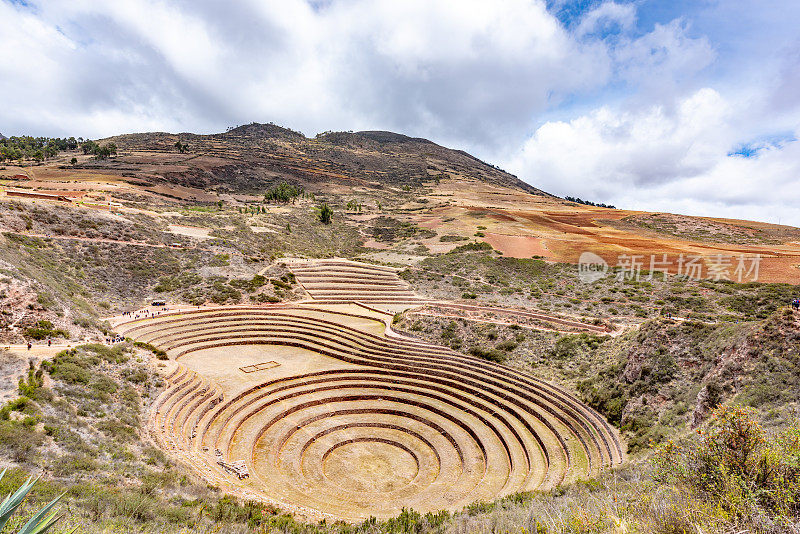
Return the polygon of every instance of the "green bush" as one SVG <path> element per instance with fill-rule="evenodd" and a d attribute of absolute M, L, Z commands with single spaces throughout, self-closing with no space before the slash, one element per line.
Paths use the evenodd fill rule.
<path fill-rule="evenodd" d="M 278 279 L 270 279 L 270 283 L 276 288 L 283 289 L 290 289 L 292 288 L 292 284 L 286 281 Z"/>
<path fill-rule="evenodd" d="M 127 369 L 123 370 L 122 375 L 123 378 L 128 381 L 137 384 L 142 384 L 147 380 L 148 376 L 146 369 L 140 367 L 135 369 Z"/>
<path fill-rule="evenodd" d="M 581 333 L 579 334 L 566 334 L 559 338 L 550 352 L 550 356 L 555 359 L 563 360 L 595 350 L 608 338 L 588 333 Z"/>
<path fill-rule="evenodd" d="M 91 379 L 91 373 L 86 369 L 73 362 L 68 361 L 56 365 L 50 375 L 68 384 L 88 384 Z"/>
<path fill-rule="evenodd" d="M 121 364 L 127 362 L 129 358 L 128 353 L 129 349 L 123 344 L 117 344 L 113 346 L 109 346 L 97 343 L 85 344 L 80 346 L 81 349 L 92 352 L 99 356 L 102 359 L 110 363 Z"/>
<path fill-rule="evenodd" d="M 0 420 L 9 420 L 11 412 L 18 412 L 30 416 L 38 416 L 40 412 L 39 408 L 35 402 L 30 398 L 26 396 L 23 396 L 10 401 L 1 408 L 0 409 Z"/>
<path fill-rule="evenodd" d="M 252 293 L 258 290 L 258 289 L 266 284 L 267 280 L 264 276 L 256 274 L 253 278 L 249 280 L 245 279 L 232 279 L 229 283 L 231 286 L 241 290 L 245 290 Z"/>
<path fill-rule="evenodd" d="M 276 303 L 281 302 L 282 299 L 276 296 L 263 293 L 254 297 L 253 299 L 255 302 L 259 302 Z"/>
<path fill-rule="evenodd" d="M 151 351 L 155 355 L 157 359 L 162 360 L 168 360 L 169 358 L 166 352 L 148 343 L 139 341 L 134 341 L 133 345 L 140 348 Z"/>
<path fill-rule="evenodd" d="M 698 438 L 681 446 L 671 441 L 658 448 L 653 460 L 655 470 L 654 479 L 663 484 L 682 484 L 700 492 L 717 506 L 735 518 L 745 519 L 764 515 L 783 525 L 792 524 L 800 515 L 800 426 L 797 422 L 780 433 L 769 436 L 754 418 L 754 411 L 738 406 L 722 406 L 715 411 L 705 430 L 698 430 Z"/>
<path fill-rule="evenodd" d="M 49 398 L 52 394 L 47 389 L 43 387 L 44 380 L 41 368 L 35 369 L 32 363 L 31 363 L 28 371 L 27 378 L 23 377 L 19 379 L 18 386 L 20 394 L 31 399 Z"/>
<path fill-rule="evenodd" d="M 483 242 L 475 242 L 462 245 L 456 247 L 451 251 L 447 254 L 456 254 L 465 252 L 478 251 L 492 251 L 493 247 L 489 243 Z"/>
<path fill-rule="evenodd" d="M 507 340 L 501 342 L 497 344 L 496 348 L 502 351 L 510 352 L 517 348 L 518 344 L 517 342 L 511 340 Z"/>
<path fill-rule="evenodd" d="M 454 235 L 442 235 L 439 239 L 440 242 L 455 242 L 468 240 L 469 238 L 464 236 Z"/>
<path fill-rule="evenodd" d="M 31 461 L 37 450 L 44 440 L 44 436 L 20 423 L 15 421 L 0 421 L 0 453 L 3 457 L 8 458 L 21 463 Z"/>
<path fill-rule="evenodd" d="M 169 292 L 194 286 L 202 282 L 202 277 L 196 273 L 188 271 L 175 276 L 167 276 L 161 277 L 156 285 L 153 289 L 157 292 Z"/>
<path fill-rule="evenodd" d="M 58 328 L 54 328 L 52 322 L 45 320 L 38 320 L 35 326 L 27 328 L 23 334 L 27 337 L 35 340 L 39 340 L 56 337 L 69 338 L 69 334 L 66 330 Z"/>
<path fill-rule="evenodd" d="M 457 323 L 454 321 L 450 321 L 450 323 L 442 329 L 441 336 L 442 339 L 449 340 L 456 338 Z"/>
<path fill-rule="evenodd" d="M 505 362 L 506 357 L 503 353 L 493 348 L 485 348 L 477 346 L 474 346 L 469 349 L 469 353 L 474 356 L 487 360 L 499 363 Z"/>

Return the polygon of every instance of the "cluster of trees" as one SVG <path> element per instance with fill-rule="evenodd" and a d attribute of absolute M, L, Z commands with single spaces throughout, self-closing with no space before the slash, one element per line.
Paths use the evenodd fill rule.
<path fill-rule="evenodd" d="M 355 200 L 351 200 L 347 202 L 346 207 L 348 211 L 352 211 L 360 213 L 362 210 L 362 204 Z"/>
<path fill-rule="evenodd" d="M 55 156 L 59 152 L 70 150 L 75 150 L 83 139 L 71 137 L 67 138 L 34 137 L 30 136 L 13 136 L 8 138 L 0 138 L 0 161 L 29 160 L 42 161 L 47 158 Z"/>
<path fill-rule="evenodd" d="M 179 152 L 182 153 L 187 153 L 189 149 L 189 148 L 188 144 L 181 143 L 180 139 L 174 145 Z"/>
<path fill-rule="evenodd" d="M 101 146 L 94 141 L 78 137 L 60 138 L 21 136 L 5 138 L 0 137 L 0 162 L 32 160 L 39 162 L 55 156 L 60 152 L 76 150 L 80 148 L 84 154 L 91 154 L 100 159 L 105 159 L 117 153 L 117 146 L 113 143 L 108 143 Z M 73 165 L 77 163 L 77 159 L 73 157 L 71 161 Z"/>
<path fill-rule="evenodd" d="M 265 201 L 273 201 L 277 202 L 288 203 L 289 201 L 294 202 L 296 198 L 304 195 L 304 188 L 288 184 L 284 181 L 278 185 L 271 188 L 264 196 Z"/>
<path fill-rule="evenodd" d="M 268 208 L 262 205 L 258 205 L 252 206 L 241 207 L 238 207 L 239 213 L 248 214 L 261 214 L 268 213 Z"/>
<path fill-rule="evenodd" d="M 565 200 L 579 204 L 592 206 L 613 209 L 617 209 L 616 206 L 608 204 L 600 203 L 596 203 L 591 201 L 583 200 L 579 198 L 568 196 L 564 196 Z"/>
<path fill-rule="evenodd" d="M 113 142 L 102 145 L 102 146 L 92 140 L 88 140 L 81 144 L 81 147 L 84 154 L 91 154 L 97 157 L 97 159 L 106 159 L 112 155 L 117 155 L 117 145 Z"/>

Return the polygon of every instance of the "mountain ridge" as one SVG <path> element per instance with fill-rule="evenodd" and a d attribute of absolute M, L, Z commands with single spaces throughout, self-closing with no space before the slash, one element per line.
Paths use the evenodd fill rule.
<path fill-rule="evenodd" d="M 122 134 L 98 140 L 99 144 L 113 142 L 124 151 L 178 152 L 176 143 L 180 143 L 191 156 L 236 160 L 239 173 L 251 173 L 258 187 L 265 186 L 264 174 L 280 174 L 276 179 L 301 183 L 318 181 L 321 175 L 330 180 L 358 180 L 413 187 L 447 178 L 474 179 L 548 197 L 558 198 L 462 150 L 445 147 L 427 139 L 387 131 L 373 130 L 354 132 L 324 132 L 310 138 L 299 132 L 270 123 L 251 123 L 221 133 L 209 134 L 154 132 Z M 194 174 L 210 173 L 224 185 L 229 185 L 220 163 L 196 161 L 188 172 Z M 246 184 L 238 183 L 231 191 L 247 190 Z M 112 162 L 106 161 L 88 165 L 113 166 Z M 208 181 L 204 186 L 215 185 Z"/>

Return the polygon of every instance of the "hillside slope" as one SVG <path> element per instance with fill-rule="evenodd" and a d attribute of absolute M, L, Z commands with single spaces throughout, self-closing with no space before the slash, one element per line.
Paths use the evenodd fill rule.
<path fill-rule="evenodd" d="M 310 139 L 298 132 L 271 124 L 252 123 L 223 133 L 209 135 L 156 133 L 125 134 L 101 140 L 100 144 L 113 142 L 124 152 L 147 153 L 150 163 L 170 164 L 180 168 L 166 168 L 164 173 L 148 172 L 128 166 L 126 171 L 191 187 L 212 188 L 234 192 L 251 192 L 282 180 L 299 184 L 331 182 L 374 187 L 385 185 L 418 186 L 437 182 L 441 179 L 458 176 L 541 195 L 547 194 L 513 176 L 462 151 L 446 148 L 427 140 L 384 131 L 344 132 L 327 132 Z M 187 146 L 185 158 L 174 159 L 177 142 Z M 105 160 L 92 166 L 113 169 L 123 167 Z"/>

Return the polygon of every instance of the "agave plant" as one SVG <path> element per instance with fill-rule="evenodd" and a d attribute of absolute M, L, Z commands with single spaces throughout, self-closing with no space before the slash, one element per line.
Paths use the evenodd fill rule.
<path fill-rule="evenodd" d="M 40 534 L 48 531 L 60 518 L 58 511 L 53 509 L 63 495 L 63 492 L 46 506 L 40 510 L 26 523 L 21 527 L 17 534 Z M 0 505 L 0 532 L 2 532 L 6 524 L 15 511 L 22 503 L 38 479 L 30 478 L 12 494 L 9 494 Z M 5 468 L 0 474 L 1 481 L 6 472 Z M 77 526 L 70 533 L 76 532 Z"/>

